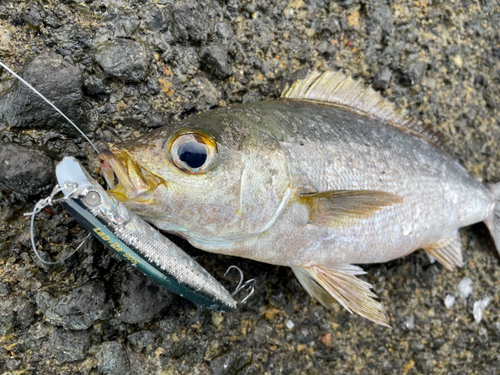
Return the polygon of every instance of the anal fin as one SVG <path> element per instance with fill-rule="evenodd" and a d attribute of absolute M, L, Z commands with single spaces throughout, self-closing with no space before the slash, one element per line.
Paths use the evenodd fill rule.
<path fill-rule="evenodd" d="M 458 231 L 452 236 L 442 240 L 430 247 L 424 249 L 428 254 L 432 256 L 441 264 L 446 268 L 452 271 L 454 267 L 463 267 L 462 248 L 462 244 L 460 236 Z"/>
<path fill-rule="evenodd" d="M 382 305 L 373 298 L 378 297 L 371 291 L 372 285 L 357 278 L 356 275 L 366 274 L 360 267 L 349 265 L 343 265 L 335 267 L 328 267 L 312 266 L 307 268 L 295 267 L 291 267 L 302 286 L 306 289 L 308 293 L 326 307 L 332 308 L 336 301 L 350 312 L 354 312 L 376 323 L 390 328 L 387 319 L 382 312 Z"/>
<path fill-rule="evenodd" d="M 403 202 L 403 199 L 398 195 L 382 191 L 362 190 L 339 190 L 318 193 L 304 194 L 300 195 L 301 199 L 309 204 L 311 208 L 310 215 L 310 222 L 315 225 L 321 226 L 334 227 L 352 222 L 369 216 L 373 214 L 384 207 Z"/>

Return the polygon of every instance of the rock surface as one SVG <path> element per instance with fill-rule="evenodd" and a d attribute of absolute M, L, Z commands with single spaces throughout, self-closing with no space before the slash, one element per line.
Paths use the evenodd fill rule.
<path fill-rule="evenodd" d="M 52 186 L 53 180 L 54 168 L 53 161 L 41 151 L 35 148 L 22 146 L 14 143 L 8 143 L 4 144 L 0 144 L 0 189 L 6 191 L 23 193 L 29 195 L 35 195 L 47 190 Z"/>
<path fill-rule="evenodd" d="M 197 251 L 181 240 L 177 241 L 231 291 L 237 284 L 236 276 L 223 277 L 224 271 L 233 263 L 242 269 L 247 279 L 257 278 L 255 294 L 234 313 L 222 314 L 198 307 L 155 286 L 92 239 L 61 265 L 43 269 L 32 252 L 29 237 L 29 222 L 22 214 L 31 210 L 45 187 L 54 182 L 52 164 L 67 155 L 78 157 L 95 177 L 98 164 L 89 146 L 46 104 L 0 69 L 0 150 L 0 177 L 0 373 L 77 374 L 301 374 L 465 374 L 498 375 L 500 371 L 500 262 L 483 224 L 462 230 L 465 266 L 450 273 L 420 252 L 384 264 L 366 265 L 366 280 L 373 284 L 394 329 L 379 327 L 339 307 L 328 311 L 308 296 L 289 269 Z M 243 102 L 277 99 L 286 84 L 305 76 L 308 70 L 343 68 L 443 134 L 454 155 L 472 175 L 486 182 L 500 182 L 500 107 L 500 7 L 497 1 L 322 1 L 233 1 L 102 0 L 78 1 L 1 0 L 0 5 L 0 59 L 28 80 L 97 141 L 114 144 L 194 113 Z M 79 245 L 86 234 L 60 206 L 55 205 L 38 214 L 34 231 L 41 253 L 54 259 Z M 477 324 L 473 314 L 474 302 L 492 298 Z M 459 299 L 458 283 L 467 276 L 472 282 L 471 294 Z M 7 183 L 5 161 L 17 166 Z M 448 309 L 444 301 L 449 294 L 456 302 Z"/>

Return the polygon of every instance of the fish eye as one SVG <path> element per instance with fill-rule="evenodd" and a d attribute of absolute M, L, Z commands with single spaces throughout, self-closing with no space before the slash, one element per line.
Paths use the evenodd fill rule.
<path fill-rule="evenodd" d="M 178 135 L 171 140 L 169 150 L 170 157 L 174 164 L 180 169 L 191 174 L 197 174 L 207 172 L 214 164 L 217 157 L 217 145 L 213 137 L 199 132 L 191 132 Z"/>

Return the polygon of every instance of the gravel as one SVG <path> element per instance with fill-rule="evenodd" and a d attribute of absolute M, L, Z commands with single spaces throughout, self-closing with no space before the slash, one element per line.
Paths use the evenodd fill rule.
<path fill-rule="evenodd" d="M 236 276 L 223 277 L 224 271 L 233 263 L 242 269 L 247 279 L 257 278 L 255 294 L 233 313 L 223 314 L 204 309 L 165 291 L 112 255 L 93 239 L 61 265 L 43 268 L 30 248 L 28 212 L 55 182 L 52 166 L 65 156 L 75 156 L 99 180 L 97 157 L 87 143 L 53 110 L 4 71 L 0 70 L 0 373 L 53 374 L 361 374 L 500 374 L 500 273 L 499 258 L 483 224 L 461 231 L 465 266 L 450 273 L 420 252 L 383 264 L 365 265 L 366 280 L 373 284 L 393 328 L 387 330 L 337 307 L 328 311 L 307 295 L 289 269 L 240 259 L 203 253 L 177 238 L 177 242 L 231 291 L 237 284 Z M 131 138 L 194 113 L 235 103 L 277 99 L 285 85 L 315 69 L 345 69 L 416 117 L 429 123 L 444 136 L 453 155 L 476 177 L 486 182 L 500 182 L 500 102 L 500 9 L 498 2 L 360 1 L 264 1 L 260 0 L 213 2 L 206 0 L 98 0 L 78 1 L 4 0 L 0 2 L 0 59 L 30 82 L 101 145 Z M 57 204 L 39 213 L 35 223 L 36 243 L 44 257 L 57 259 L 79 245 L 87 233 Z M 442 300 L 446 296 L 459 297 L 458 284 L 467 277 L 472 288 L 449 309 Z M 492 299 L 486 309 L 477 304 L 474 319 L 474 304 L 488 296 Z"/>

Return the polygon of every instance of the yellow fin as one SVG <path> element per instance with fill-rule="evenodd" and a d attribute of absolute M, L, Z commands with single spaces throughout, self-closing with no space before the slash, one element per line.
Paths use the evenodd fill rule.
<path fill-rule="evenodd" d="M 302 286 L 306 289 L 308 293 L 326 307 L 332 308 L 336 300 L 339 303 L 351 313 L 356 313 L 378 324 L 391 328 L 385 316 L 382 312 L 382 305 L 372 298 L 378 297 L 371 291 L 372 285 L 357 278 L 356 275 L 366 274 L 359 266 L 347 265 L 334 267 L 326 267 L 312 266 L 307 268 L 293 267 L 292 269 L 297 277 Z"/>
<path fill-rule="evenodd" d="M 402 198 L 395 194 L 380 191 L 362 190 L 339 190 L 320 193 L 304 194 L 300 195 L 301 199 L 308 203 L 311 207 L 310 216 L 310 223 L 320 226 L 335 227 L 340 225 L 347 224 L 359 219 L 369 216 L 384 207 L 403 202 Z"/>
<path fill-rule="evenodd" d="M 430 247 L 425 249 L 428 254 L 432 256 L 442 265 L 449 270 L 452 270 L 456 267 L 463 267 L 462 248 L 462 244 L 460 236 L 457 231 L 453 236 L 442 240 Z"/>
<path fill-rule="evenodd" d="M 339 107 L 379 120 L 413 135 L 425 139 L 430 143 L 446 151 L 445 141 L 441 134 L 434 131 L 428 124 L 409 118 L 406 113 L 398 108 L 369 86 L 364 88 L 360 80 L 356 80 L 340 71 L 328 71 L 321 73 L 314 71 L 304 79 L 295 81 L 290 87 L 286 87 L 281 96 L 287 99 L 311 102 Z"/>

